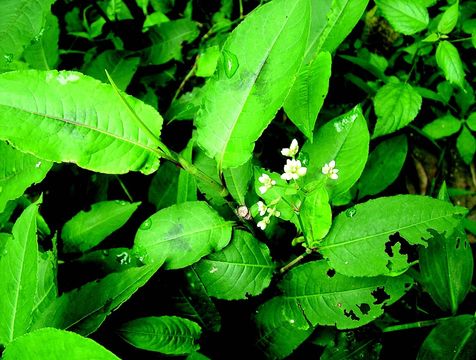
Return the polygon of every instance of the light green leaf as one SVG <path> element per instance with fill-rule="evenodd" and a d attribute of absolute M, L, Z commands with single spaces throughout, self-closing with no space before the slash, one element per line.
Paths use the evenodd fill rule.
<path fill-rule="evenodd" d="M 24 210 L 13 227 L 12 233 L 14 237 L 8 238 L 0 258 L 0 344 L 5 345 L 9 343 L 17 337 L 26 333 L 30 326 L 31 316 L 35 302 L 34 295 L 36 293 L 37 277 L 38 248 L 36 230 L 37 232 L 36 218 L 38 214 L 38 203 L 34 203 Z"/>
<path fill-rule="evenodd" d="M 197 186 L 195 177 L 188 172 L 182 169 L 181 168 L 178 175 L 177 184 L 177 191 L 176 193 L 177 199 L 176 203 L 181 203 L 189 201 L 197 201 Z M 193 149 L 195 142 L 195 138 L 192 138 L 188 143 L 185 149 L 181 152 L 181 156 L 188 162 L 192 163 Z"/>
<path fill-rule="evenodd" d="M 84 252 L 96 246 L 108 236 L 125 224 L 139 206 L 141 202 L 131 203 L 116 200 L 118 201 L 105 201 L 96 203 L 92 205 L 90 211 L 82 211 L 77 214 L 64 225 L 61 234 L 63 241 L 63 248 L 65 252 Z"/>
<path fill-rule="evenodd" d="M 216 73 L 206 85 L 202 106 L 196 118 L 198 143 L 208 156 L 216 160 L 220 169 L 240 166 L 251 157 L 255 142 L 274 117 L 286 98 L 293 79 L 299 68 L 306 45 L 309 29 L 310 5 L 308 0 L 299 0 L 291 2 L 284 0 L 276 0 L 257 8 L 230 34 L 223 48 L 222 56 L 237 60 L 221 62 Z"/>
<path fill-rule="evenodd" d="M 383 197 L 357 205 L 340 214 L 335 218 L 330 232 L 324 240 L 320 251 L 329 261 L 330 265 L 339 273 L 350 276 L 365 276 L 390 275 L 404 270 L 410 266 L 407 255 L 400 252 L 402 244 L 419 245 L 426 246 L 427 240 L 432 235 L 427 229 L 433 229 L 438 232 L 451 231 L 458 225 L 467 210 L 461 207 L 456 207 L 447 202 L 417 195 L 398 195 L 390 197 Z"/>
<path fill-rule="evenodd" d="M 50 328 L 45 328 L 27 334 L 17 339 L 6 347 L 2 359 L 3 360 L 34 359 L 39 360 L 82 360 L 86 359 L 103 360 L 121 360 L 104 347 L 92 340 L 71 332 Z"/>
<path fill-rule="evenodd" d="M 470 130 L 475 131 L 476 131 L 476 112 L 474 112 L 467 118 L 466 123 Z"/>
<path fill-rule="evenodd" d="M 436 52 L 436 60 L 437 64 L 443 72 L 445 77 L 450 83 L 455 84 L 462 88 L 463 88 L 465 75 L 461 59 L 458 51 L 456 47 L 451 43 L 447 41 L 441 41 L 438 45 Z"/>
<path fill-rule="evenodd" d="M 211 208 L 205 202 L 197 201 L 178 204 L 159 211 L 147 219 L 139 228 L 134 241 L 134 249 L 138 255 L 143 257 L 146 263 L 165 262 L 165 269 L 176 269 L 185 267 L 194 263 L 212 252 L 222 250 L 229 242 L 231 237 L 232 223 L 224 220 Z"/>
<path fill-rule="evenodd" d="M 316 131 L 312 145 L 309 141 L 304 144 L 302 152 L 308 153 L 310 159 L 307 174 L 303 179 L 308 183 L 314 180 L 318 180 L 323 178 L 322 169 L 323 166 L 333 160 L 336 162 L 336 167 L 339 171 L 337 180 L 327 179 L 327 189 L 331 200 L 339 195 L 344 193 L 351 188 L 361 175 L 368 157 L 369 139 L 369 135 L 366 122 L 359 105 L 347 113 L 325 124 Z"/>
<path fill-rule="evenodd" d="M 52 163 L 47 161 L 43 161 L 29 154 L 23 153 L 11 147 L 0 140 L 0 212 L 3 212 L 8 201 L 13 200 L 21 196 L 30 185 L 41 182 L 52 167 Z"/>
<path fill-rule="evenodd" d="M 242 165 L 238 167 L 225 169 L 223 173 L 227 189 L 238 204 L 243 205 L 245 204 L 245 197 L 248 191 L 250 181 L 253 177 L 253 169 L 251 161 L 248 161 Z"/>
<path fill-rule="evenodd" d="M 330 53 L 321 51 L 311 63 L 303 66 L 299 73 L 291 91 L 286 99 L 284 106 L 285 112 L 294 124 L 312 141 L 314 127 L 319 113 L 329 89 L 329 81 L 331 74 L 331 67 L 332 59 Z"/>
<path fill-rule="evenodd" d="M 367 324 L 383 314 L 384 307 L 393 303 L 403 296 L 414 280 L 405 275 L 394 277 L 387 277 L 383 276 L 368 278 L 349 277 L 336 273 L 329 266 L 325 261 L 312 261 L 291 270 L 281 282 L 279 287 L 283 290 L 284 308 L 284 315 L 294 327 L 304 330 L 317 325 L 335 326 L 339 329 L 351 329 Z"/>
<path fill-rule="evenodd" d="M 99 172 L 120 174 L 130 171 L 140 171 L 146 174 L 151 173 L 157 169 L 159 162 L 156 151 L 157 141 L 149 138 L 139 125 L 137 120 L 111 86 L 76 72 L 62 71 L 30 71 L 11 72 L 0 75 L 0 140 L 7 140 L 22 151 L 32 153 L 45 160 L 60 162 L 72 162 L 84 168 Z M 154 134 L 159 137 L 163 118 L 153 108 L 130 96 L 125 95 L 124 99 Z"/>
<path fill-rule="evenodd" d="M 255 296 L 260 294 L 265 288 L 269 286 L 275 266 L 271 258 L 268 247 L 254 238 L 250 233 L 240 230 L 235 230 L 231 243 L 224 249 L 219 252 L 210 255 L 198 262 L 193 267 L 206 289 L 209 295 L 221 299 L 230 300 L 247 299 L 248 296 Z"/>
<path fill-rule="evenodd" d="M 307 239 L 311 244 L 325 237 L 331 227 L 332 221 L 332 211 L 329 202 L 329 196 L 325 187 L 321 185 L 312 190 L 310 193 L 306 194 L 299 212 L 301 217 L 303 227 L 303 231 Z"/>
<path fill-rule="evenodd" d="M 438 24 L 437 29 L 439 33 L 443 34 L 447 34 L 451 32 L 453 30 L 457 23 L 459 15 L 459 1 L 456 1 L 453 5 L 449 6 L 444 12 Z"/>
<path fill-rule="evenodd" d="M 423 343 L 418 353 L 417 360 L 445 360 L 449 359 L 458 360 L 467 360 L 476 358 L 476 348 L 474 345 L 476 341 L 476 318 L 472 315 L 462 315 L 444 320 L 433 329 Z"/>
<path fill-rule="evenodd" d="M 171 355 L 178 355 L 189 354 L 199 349 L 200 347 L 197 342 L 201 335 L 201 329 L 199 325 L 192 321 L 183 318 L 172 316 L 163 316 L 159 317 L 147 317 L 135 319 L 124 324 L 119 328 L 118 332 L 121 337 L 130 344 L 140 349 L 158 352 Z"/>
<path fill-rule="evenodd" d="M 218 61 L 220 54 L 220 50 L 218 45 L 214 45 L 205 49 L 205 51 L 198 56 L 197 61 L 197 69 L 195 75 L 199 77 L 208 77 L 212 76 L 216 69 Z"/>
<path fill-rule="evenodd" d="M 378 118 L 372 138 L 392 133 L 404 127 L 414 120 L 418 114 L 420 110 L 422 102 L 422 98 L 412 86 L 406 83 L 397 82 L 399 83 L 388 83 L 379 89 L 374 99 L 375 112 Z"/>
<path fill-rule="evenodd" d="M 460 120 L 457 119 L 449 113 L 431 122 L 423 127 L 422 131 L 431 137 L 435 139 L 439 139 L 450 136 L 456 133 L 460 130 L 462 124 Z"/>
<path fill-rule="evenodd" d="M 193 120 L 198 112 L 202 99 L 203 93 L 203 89 L 199 87 L 194 87 L 192 91 L 187 93 L 183 94 L 180 98 L 173 101 L 170 107 L 164 117 L 170 122 L 177 120 Z"/>
<path fill-rule="evenodd" d="M 364 171 L 361 176 L 357 185 L 359 199 L 364 198 L 365 196 L 377 194 L 384 190 L 396 180 L 404 164 L 407 155 L 408 147 L 407 139 L 405 135 L 398 135 L 382 142 L 374 149 L 370 155 Z"/>
<path fill-rule="evenodd" d="M 411 0 L 375 0 L 375 2 L 385 17 L 397 32 L 399 32 L 405 35 L 411 35 L 426 29 L 429 23 L 429 16 L 428 11 L 424 5 L 418 2 Z"/>
<path fill-rule="evenodd" d="M 54 251 L 40 252 L 38 254 L 37 279 L 37 289 L 36 289 L 34 305 L 32 313 L 32 323 L 34 323 L 37 318 L 56 298 L 58 294 L 57 277 L 57 261 L 56 250 L 52 250 Z M 56 239 L 54 239 L 54 247 L 55 245 Z"/>
<path fill-rule="evenodd" d="M 471 132 L 464 126 L 460 134 L 457 139 L 456 145 L 459 153 L 464 162 L 469 165 L 472 161 L 476 150 L 476 140 Z"/>

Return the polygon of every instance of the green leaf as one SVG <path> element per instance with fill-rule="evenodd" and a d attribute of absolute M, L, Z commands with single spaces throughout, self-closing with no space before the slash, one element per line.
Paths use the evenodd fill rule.
<path fill-rule="evenodd" d="M 469 165 L 472 161 L 476 150 L 476 140 L 471 132 L 464 126 L 460 134 L 457 139 L 456 145 L 459 153 L 464 162 Z"/>
<path fill-rule="evenodd" d="M 245 204 L 245 197 L 248 191 L 250 181 L 253 177 L 253 169 L 251 161 L 248 161 L 242 165 L 238 167 L 225 169 L 223 173 L 225 181 L 226 186 L 233 198 L 238 204 L 243 205 Z"/>
<path fill-rule="evenodd" d="M 309 328 L 304 330 L 296 328 L 284 315 L 282 310 L 286 301 L 281 297 L 275 297 L 265 303 L 258 308 L 256 316 L 256 321 L 258 329 L 258 335 L 257 346 L 265 352 L 268 358 L 275 359 L 282 359 L 289 355 L 312 334 L 314 328 Z"/>
<path fill-rule="evenodd" d="M 357 359 L 376 360 L 380 359 L 380 353 L 382 349 L 382 342 L 376 337 L 372 337 L 371 333 L 367 336 L 351 331 L 346 332 L 337 332 L 329 345 L 327 345 L 319 360 L 332 360 Z"/>
<path fill-rule="evenodd" d="M 369 134 L 366 121 L 359 105 L 347 113 L 325 124 L 316 131 L 313 142 L 306 142 L 302 148 L 302 152 L 308 153 L 310 159 L 307 174 L 303 179 L 308 183 L 314 180 L 318 180 L 323 178 L 322 169 L 323 166 L 333 160 L 336 162 L 336 167 L 339 171 L 337 180 L 327 179 L 327 189 L 331 200 L 339 195 L 344 193 L 351 188 L 361 175 L 368 157 L 369 139 Z"/>
<path fill-rule="evenodd" d="M 58 294 L 57 277 L 57 259 L 56 248 L 52 251 L 42 252 L 38 252 L 37 281 L 37 289 L 36 289 L 34 305 L 32 313 L 32 323 L 34 323 L 38 317 L 56 298 Z M 56 247 L 56 238 L 54 239 L 54 247 Z"/>
<path fill-rule="evenodd" d="M 248 296 L 255 296 L 260 294 L 265 288 L 269 286 L 275 266 L 271 258 L 268 247 L 254 238 L 250 233 L 240 230 L 235 230 L 232 241 L 225 249 L 210 255 L 193 265 L 193 269 L 201 280 L 209 295 L 221 299 L 230 300 L 247 299 Z"/>
<path fill-rule="evenodd" d="M 284 307 L 284 315 L 294 327 L 304 330 L 317 325 L 335 326 L 339 329 L 352 329 L 366 324 L 373 321 L 384 313 L 384 307 L 393 303 L 403 296 L 413 281 L 410 277 L 404 275 L 396 277 L 387 277 L 383 276 L 368 278 L 349 277 L 336 273 L 329 266 L 325 261 L 313 261 L 292 269 L 280 283 L 280 287 L 283 291 Z"/>
<path fill-rule="evenodd" d="M 235 58 L 236 62 L 225 61 L 220 63 L 214 76 L 206 85 L 202 106 L 196 118 L 198 143 L 208 156 L 216 160 L 220 169 L 240 166 L 251 157 L 255 142 L 274 117 L 286 98 L 294 77 L 298 71 L 307 42 L 309 28 L 310 8 L 308 0 L 299 0 L 291 2 L 284 0 L 276 0 L 259 7 L 248 15 L 245 19 L 229 36 L 223 48 L 223 54 L 229 58 Z"/>
<path fill-rule="evenodd" d="M 330 53 L 326 52 L 322 52 L 309 64 L 303 66 L 299 73 L 291 91 L 286 99 L 284 106 L 285 112 L 294 124 L 312 141 L 314 128 L 317 118 L 329 89 L 329 81 L 331 74 L 331 67 L 332 59 Z"/>
<path fill-rule="evenodd" d="M 214 45 L 205 49 L 205 51 L 198 56 L 197 61 L 197 68 L 195 76 L 200 77 L 208 77 L 212 76 L 215 71 L 217 67 L 218 60 L 220 55 L 220 50 L 218 45 Z"/>
<path fill-rule="evenodd" d="M 141 202 L 131 203 L 115 200 L 117 201 L 105 201 L 96 203 L 92 205 L 89 211 L 82 211 L 77 214 L 64 225 L 62 231 L 61 236 L 63 240 L 63 248 L 65 252 L 84 252 L 96 246 L 112 233 L 123 226 L 139 206 Z"/>
<path fill-rule="evenodd" d="M 54 0 L 41 0 L 37 1 L 23 0 L 3 0 L 0 6 L 0 12 L 2 15 L 0 22 L 0 62 L 10 62 L 21 54 L 26 46 L 37 36 L 41 34 L 41 31 L 45 23 L 45 18 L 50 12 L 50 7 Z"/>
<path fill-rule="evenodd" d="M 43 161 L 29 154 L 23 153 L 14 149 L 5 143 L 0 141 L 0 212 L 3 212 L 8 201 L 13 200 L 21 196 L 30 185 L 41 182 L 52 167 L 52 163 L 47 161 Z"/>
<path fill-rule="evenodd" d="M 444 311 L 450 311 L 455 315 L 459 304 L 461 304 L 471 287 L 473 272 L 473 257 L 471 248 L 466 235 L 462 227 L 458 227 L 453 232 L 449 232 L 442 234 L 432 231 L 432 238 L 430 239 L 426 248 L 419 247 L 419 264 L 423 285 L 437 305 Z"/>
<path fill-rule="evenodd" d="M 42 159 L 59 162 L 72 162 L 84 168 L 99 172 L 120 174 L 130 171 L 140 171 L 146 174 L 151 173 L 157 169 L 159 162 L 156 151 L 157 141 L 149 138 L 138 124 L 137 120 L 122 100 L 128 101 L 129 105 L 155 135 L 159 136 L 162 123 L 162 118 L 153 108 L 130 96 L 125 95 L 124 99 L 120 98 L 110 86 L 77 72 L 61 71 L 30 71 L 11 72 L 0 75 L 0 140 L 7 140 L 21 151 L 32 153 Z"/>
<path fill-rule="evenodd" d="M 143 257 L 146 263 L 165 262 L 165 269 L 176 269 L 185 267 L 194 263 L 212 252 L 222 250 L 229 242 L 231 237 L 232 223 L 223 219 L 211 208 L 205 202 L 197 201 L 178 204 L 159 211 L 147 219 L 139 228 L 134 241 L 134 249 L 138 255 Z"/>
<path fill-rule="evenodd" d="M 359 199 L 369 195 L 375 195 L 384 190 L 396 180 L 401 171 L 407 157 L 408 145 L 407 139 L 405 135 L 400 135 L 391 138 L 380 143 L 371 153 L 367 163 L 357 185 Z"/>
<path fill-rule="evenodd" d="M 434 139 L 439 139 L 450 136 L 456 133 L 460 130 L 462 124 L 460 120 L 457 119 L 449 113 L 431 122 L 423 127 L 422 131 Z"/>
<path fill-rule="evenodd" d="M 6 347 L 2 359 L 5 360 L 30 359 L 45 360 L 82 360 L 86 359 L 103 360 L 119 360 L 119 358 L 99 344 L 92 340 L 71 332 L 50 328 L 47 328 L 29 333 L 17 339 Z"/>
<path fill-rule="evenodd" d="M 427 229 L 433 229 L 438 232 L 451 231 L 458 225 L 467 210 L 461 207 L 456 207 L 447 202 L 417 195 L 398 195 L 390 197 L 383 197 L 357 205 L 340 214 L 335 218 L 330 232 L 323 241 L 320 251 L 329 261 L 330 265 L 339 273 L 350 276 L 365 276 L 390 275 L 403 271 L 410 266 L 407 254 L 401 252 L 402 246 L 406 244 L 427 246 L 427 240 L 432 234 Z"/>
<path fill-rule="evenodd" d="M 139 318 L 128 322 L 122 325 L 118 330 L 119 335 L 130 344 L 140 349 L 158 352 L 171 355 L 178 355 L 189 354 L 199 349 L 200 347 L 197 342 L 201 335 L 201 329 L 199 325 L 192 321 L 178 317 L 172 316 L 162 316 L 158 317 L 149 317 Z"/>
<path fill-rule="evenodd" d="M 437 64 L 443 72 L 445 77 L 450 83 L 455 84 L 462 88 L 464 87 L 464 81 L 465 75 L 462 62 L 458 51 L 456 47 L 451 43 L 447 41 L 441 41 L 438 45 L 436 52 L 436 60 Z"/>
<path fill-rule="evenodd" d="M 475 131 L 476 131 L 476 111 L 475 111 L 467 118 L 466 123 L 470 130 Z"/>
<path fill-rule="evenodd" d="M 433 329 L 423 343 L 418 353 L 417 360 L 443 360 L 450 359 L 459 360 L 474 359 L 476 356 L 476 348 L 474 345 L 476 341 L 476 318 L 472 315 L 461 315 L 442 321 Z"/>
<path fill-rule="evenodd" d="M 437 29 L 439 33 L 443 34 L 447 34 L 451 32 L 453 30 L 457 23 L 459 15 L 459 1 L 456 1 L 453 5 L 449 6 L 444 12 L 438 24 Z"/>
<path fill-rule="evenodd" d="M 300 214 L 303 227 L 303 231 L 307 239 L 311 244 L 325 237 L 331 227 L 332 221 L 332 211 L 329 202 L 329 196 L 325 187 L 321 185 L 317 187 L 309 193 L 308 193 L 304 199 L 299 212 Z"/>
<path fill-rule="evenodd" d="M 411 35 L 426 29 L 429 23 L 429 16 L 428 11 L 424 5 L 416 1 L 410 0 L 376 0 L 375 2 L 385 17 L 397 32 L 399 32 L 405 35 Z"/>
<path fill-rule="evenodd" d="M 375 112 L 378 119 L 373 134 L 373 138 L 392 133 L 402 128 L 412 122 L 418 114 L 420 110 L 422 102 L 422 98 L 412 86 L 406 83 L 397 82 L 399 83 L 388 83 L 379 89 L 374 99 Z"/>
<path fill-rule="evenodd" d="M 170 107 L 164 117 L 170 122 L 177 120 L 190 120 L 194 119 L 199 109 L 202 100 L 203 92 L 202 88 L 196 87 L 191 90 L 193 91 L 183 94 L 180 98 L 173 101 Z"/>

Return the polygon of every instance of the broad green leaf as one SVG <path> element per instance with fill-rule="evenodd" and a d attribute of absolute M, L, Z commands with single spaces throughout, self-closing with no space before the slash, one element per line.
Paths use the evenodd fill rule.
<path fill-rule="evenodd" d="M 331 267 L 341 274 L 351 276 L 365 276 L 390 275 L 400 272 L 409 267 L 407 253 L 401 253 L 403 245 L 420 245 L 427 246 L 427 240 L 433 235 L 427 230 L 432 229 L 439 232 L 445 231 L 450 232 L 458 225 L 467 210 L 461 207 L 457 207 L 443 201 L 416 195 L 399 195 L 390 197 L 383 197 L 360 204 L 341 213 L 335 218 L 330 232 L 324 240 L 320 251 L 329 261 Z"/>
<path fill-rule="evenodd" d="M 72 162 L 84 168 L 99 172 L 120 174 L 130 171 L 140 171 L 146 174 L 151 173 L 157 169 L 159 162 L 156 151 L 157 142 L 149 138 L 139 125 L 137 120 L 111 86 L 77 72 L 63 71 L 42 71 L 31 70 L 0 74 L 0 140 L 7 140 L 20 150 L 31 153 L 45 160 L 60 162 Z M 163 118 L 153 108 L 130 96 L 124 94 L 124 99 L 154 134 L 159 137 Z"/>
<path fill-rule="evenodd" d="M 274 117 L 286 98 L 294 77 L 299 69 L 306 45 L 309 30 L 310 4 L 309 0 L 299 0 L 291 2 L 284 0 L 276 0 L 257 8 L 230 34 L 223 48 L 224 61 L 219 64 L 217 72 L 206 85 L 202 106 L 196 118 L 198 144 L 208 155 L 216 160 L 220 169 L 241 166 L 251 157 L 255 142 Z"/>
<path fill-rule="evenodd" d="M 21 152 L 13 148 L 0 140 L 0 212 L 3 212 L 8 201 L 13 200 L 21 196 L 30 185 L 41 182 L 52 167 L 52 163 L 41 160 L 32 155 Z"/>
<path fill-rule="evenodd" d="M 105 201 L 96 203 L 92 205 L 90 211 L 81 211 L 64 224 L 61 234 L 63 241 L 63 250 L 66 252 L 84 252 L 96 246 L 112 233 L 123 226 L 136 210 L 141 202 L 131 203 L 117 200 L 115 201 Z"/>
<path fill-rule="evenodd" d="M 199 349 L 200 347 L 197 342 L 201 335 L 201 329 L 199 325 L 192 321 L 183 318 L 172 316 L 163 316 L 159 317 L 149 317 L 139 318 L 128 322 L 122 325 L 118 330 L 119 335 L 128 343 L 140 349 L 158 352 L 171 355 L 178 355 L 189 354 Z"/>
<path fill-rule="evenodd" d="M 457 23 L 459 14 L 459 1 L 456 1 L 453 5 L 449 6 L 444 12 L 438 24 L 437 29 L 439 33 L 443 34 L 447 34 L 451 32 L 453 30 Z"/>
<path fill-rule="evenodd" d="M 321 185 L 314 189 L 309 193 L 308 193 L 304 199 L 299 212 L 300 214 L 303 227 L 303 231 L 307 239 L 311 244 L 325 237 L 331 227 L 332 221 L 332 211 L 329 202 L 329 196 L 325 187 Z"/>
<path fill-rule="evenodd" d="M 475 111 L 467 118 L 466 123 L 470 130 L 475 131 L 476 131 L 476 111 Z"/>
<path fill-rule="evenodd" d="M 476 349 L 475 345 L 476 339 L 476 318 L 472 315 L 461 315 L 442 321 L 433 329 L 423 343 L 418 353 L 417 360 L 445 360 L 449 359 L 456 360 L 468 360 L 476 358 Z"/>
<path fill-rule="evenodd" d="M 242 230 L 235 230 L 232 240 L 228 246 L 219 252 L 210 255 L 193 265 L 193 269 L 201 280 L 209 295 L 221 299 L 230 300 L 247 299 L 248 296 L 255 296 L 260 294 L 265 288 L 269 286 L 275 266 L 271 258 L 268 247 L 254 238 L 251 234 Z"/>
<path fill-rule="evenodd" d="M 459 153 L 466 164 L 470 165 L 473 159 L 476 150 L 476 140 L 471 132 L 464 125 L 460 134 L 457 139 L 456 145 Z"/>
<path fill-rule="evenodd" d="M 369 278 L 349 277 L 336 273 L 324 260 L 310 262 L 292 269 L 280 283 L 280 287 L 283 291 L 284 315 L 293 326 L 299 329 L 304 330 L 317 325 L 335 326 L 339 329 L 349 329 L 358 327 L 373 321 L 384 313 L 384 306 L 388 306 L 402 297 L 413 282 L 411 278 L 405 275 L 394 277 L 388 277 L 382 276 Z"/>
<path fill-rule="evenodd" d="M 86 336 L 96 331 L 110 313 L 119 307 L 126 301 L 153 276 L 161 264 L 157 264 L 128 269 L 122 272 L 110 274 L 100 280 L 91 282 L 77 289 L 64 293 L 46 308 L 36 320 L 32 327 L 33 329 L 37 329 L 45 327 L 53 327 L 61 329 L 68 329 Z"/>
<path fill-rule="evenodd" d="M 208 77 L 212 76 L 216 69 L 218 61 L 220 54 L 220 50 L 218 45 L 214 45 L 205 49 L 204 53 L 200 53 L 197 59 L 197 68 L 195 76 L 202 77 Z"/>
<path fill-rule="evenodd" d="M 471 287 L 473 272 L 473 257 L 471 248 L 466 235 L 462 227 L 458 227 L 453 232 L 449 232 L 442 234 L 432 231 L 432 238 L 430 239 L 426 248 L 419 247 L 419 265 L 422 278 L 422 282 L 425 289 L 440 308 L 445 311 L 450 311 L 455 314 L 459 305 L 464 299 Z"/>
<path fill-rule="evenodd" d="M 251 161 L 248 161 L 242 165 L 238 167 L 225 169 L 223 173 L 226 186 L 235 201 L 237 201 L 239 205 L 245 205 L 245 197 L 248 191 L 250 181 L 253 177 L 253 169 Z"/>
<path fill-rule="evenodd" d="M 38 212 L 38 203 L 34 203 L 25 209 L 14 225 L 12 233 L 14 237 L 8 238 L 0 258 L 0 344 L 5 345 L 9 343 L 16 338 L 26 333 L 30 326 L 31 316 L 35 302 L 34 295 L 36 293 L 38 252 L 37 237 L 36 232 L 37 230 L 36 219 Z"/>
<path fill-rule="evenodd" d="M 401 171 L 407 156 L 408 146 L 406 135 L 398 135 L 382 142 L 371 152 L 363 173 L 357 184 L 358 194 L 358 198 L 364 198 L 365 196 L 377 194 L 384 190 L 396 180 Z"/>
<path fill-rule="evenodd" d="M 54 251 L 40 252 L 38 254 L 37 281 L 37 289 L 36 289 L 34 305 L 32 312 L 32 324 L 39 315 L 55 300 L 58 294 L 57 277 L 57 259 L 56 250 L 52 250 Z"/>
<path fill-rule="evenodd" d="M 364 168 L 368 156 L 369 140 L 369 134 L 366 121 L 359 105 L 347 113 L 321 126 L 315 133 L 313 142 L 306 142 L 301 151 L 308 154 L 310 159 L 307 173 L 304 179 L 307 183 L 317 179 L 322 179 L 325 175 L 322 174 L 322 167 L 334 159 L 336 163 L 336 167 L 339 171 L 337 180 L 327 179 L 327 189 L 331 200 L 350 189 L 360 176 Z"/>
<path fill-rule="evenodd" d="M 143 257 L 146 263 L 165 262 L 165 269 L 176 269 L 185 267 L 194 263 L 212 252 L 221 250 L 229 243 L 231 236 L 232 222 L 226 221 L 204 202 L 197 201 L 178 204 L 159 211 L 142 223 L 135 237 L 134 244 L 134 250 L 138 255 Z"/>
<path fill-rule="evenodd" d="M 399 83 L 388 83 L 379 89 L 374 99 L 375 112 L 377 116 L 377 121 L 372 138 L 392 133 L 402 128 L 412 122 L 418 114 L 420 110 L 422 102 L 422 98 L 412 86 L 406 83 L 397 82 Z"/>
<path fill-rule="evenodd" d="M 0 12 L 2 15 L 0 21 L 0 62 L 8 62 L 19 56 L 27 45 L 37 36 L 41 36 L 41 32 L 44 25 L 46 16 L 50 13 L 50 7 L 54 0 L 41 0 L 37 1 L 25 0 L 3 0 L 0 4 Z"/>
<path fill-rule="evenodd" d="M 448 113 L 442 117 L 439 118 L 431 122 L 423 127 L 422 131 L 431 137 L 435 139 L 439 139 L 450 136 L 456 133 L 460 130 L 462 124 L 460 120 L 457 119 L 452 115 Z"/>
<path fill-rule="evenodd" d="M 256 316 L 256 321 L 258 329 L 258 339 L 256 343 L 259 348 L 267 355 L 267 358 L 276 359 L 282 359 L 289 355 L 312 334 L 314 328 L 309 328 L 304 330 L 294 327 L 292 322 L 284 316 L 282 309 L 284 308 L 285 300 L 281 297 L 275 297 L 266 302 L 258 308 Z"/>
<path fill-rule="evenodd" d="M 291 120 L 301 131 L 308 138 L 312 141 L 314 127 L 319 113 L 329 89 L 329 81 L 331 73 L 331 67 L 332 59 L 330 53 L 321 51 L 311 63 L 303 66 L 299 73 L 291 91 L 286 99 L 284 106 L 285 112 Z"/>
<path fill-rule="evenodd" d="M 462 88 L 463 88 L 465 75 L 462 62 L 458 51 L 456 47 L 451 43 L 447 41 L 441 41 L 438 45 L 436 52 L 436 60 L 437 64 L 443 72 L 445 77 L 450 83 L 455 84 Z"/>
<path fill-rule="evenodd" d="M 108 79 L 105 72 L 107 71 L 119 89 L 125 92 L 125 90 L 131 81 L 139 65 L 140 61 L 140 57 L 128 57 L 128 53 L 114 50 L 106 50 L 100 54 L 94 59 L 82 68 L 82 72 L 86 75 L 93 77 L 105 83 L 108 83 Z"/>
<path fill-rule="evenodd" d="M 108 350 L 93 340 L 86 338 L 72 332 L 50 328 L 45 328 L 27 334 L 17 339 L 7 346 L 3 354 L 2 360 L 34 359 L 39 360 L 82 360 L 86 359 L 103 360 L 121 360 Z"/>
<path fill-rule="evenodd" d="M 417 1 L 409 0 L 375 0 L 375 2 L 385 17 L 397 32 L 399 32 L 405 35 L 411 35 L 426 29 L 429 23 L 429 16 L 428 11 L 425 6 Z"/>
<path fill-rule="evenodd" d="M 476 102 L 476 98 L 474 90 L 471 84 L 466 80 L 465 80 L 462 88 L 457 88 L 455 92 L 455 96 L 454 97 L 456 102 L 460 109 L 460 113 L 466 114 L 470 109 Z"/>

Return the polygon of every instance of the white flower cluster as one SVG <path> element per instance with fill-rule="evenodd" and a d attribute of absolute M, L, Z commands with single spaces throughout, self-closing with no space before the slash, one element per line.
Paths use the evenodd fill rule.
<path fill-rule="evenodd" d="M 274 185 L 276 185 L 276 181 L 271 179 L 269 175 L 265 174 L 263 174 L 258 178 L 259 182 L 263 184 L 263 185 L 259 187 L 261 194 L 263 194 Z"/>
<path fill-rule="evenodd" d="M 281 178 L 288 181 L 291 180 L 296 180 L 303 176 L 307 173 L 307 168 L 302 166 L 301 161 L 294 159 L 299 150 L 299 146 L 297 140 L 293 139 L 289 148 L 282 148 L 281 154 L 287 157 L 291 157 L 291 159 L 288 159 L 284 168 L 284 172 L 281 176 Z"/>
<path fill-rule="evenodd" d="M 272 216 L 278 217 L 281 215 L 279 211 L 274 207 L 269 207 L 264 203 L 262 201 L 258 201 L 257 206 L 258 204 L 258 209 L 260 216 L 263 216 L 263 219 L 258 222 L 257 225 L 260 229 L 265 230 L 266 226 L 270 223 L 270 220 Z M 264 216 L 267 213 L 269 215 L 265 216 Z"/>
<path fill-rule="evenodd" d="M 323 174 L 328 176 L 329 178 L 333 180 L 337 180 L 338 178 L 338 174 L 337 174 L 339 170 L 336 167 L 335 169 L 336 164 L 334 159 L 327 164 L 327 162 L 322 168 L 322 172 Z"/>

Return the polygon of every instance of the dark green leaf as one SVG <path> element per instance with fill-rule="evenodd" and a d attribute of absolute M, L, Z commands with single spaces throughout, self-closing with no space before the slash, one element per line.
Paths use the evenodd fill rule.
<path fill-rule="evenodd" d="M 470 165 L 473 159 L 476 149 L 476 140 L 471 132 L 464 126 L 460 134 L 457 139 L 456 145 L 459 153 L 466 164 Z"/>

